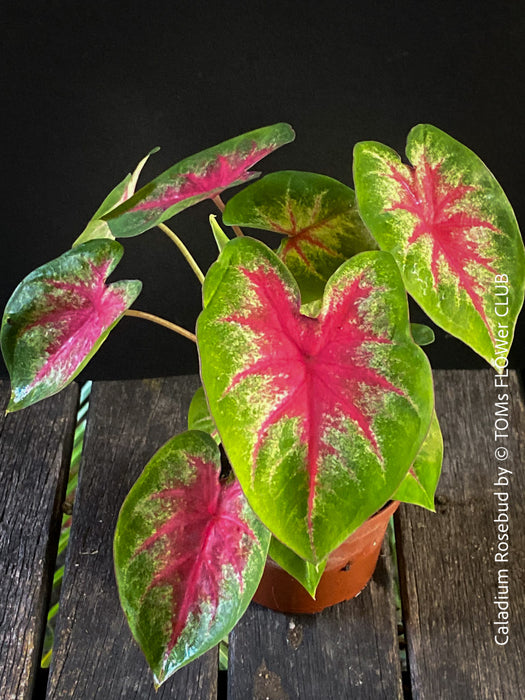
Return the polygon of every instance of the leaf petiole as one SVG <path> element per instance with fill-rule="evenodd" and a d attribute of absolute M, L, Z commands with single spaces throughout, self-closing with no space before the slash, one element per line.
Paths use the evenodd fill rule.
<path fill-rule="evenodd" d="M 132 309 L 129 309 L 124 312 L 124 316 L 129 316 L 139 318 L 153 322 L 165 327 L 191 340 L 195 343 L 197 342 L 196 335 L 185 329 L 160 317 L 144 312 Z"/>
<path fill-rule="evenodd" d="M 160 223 L 156 226 L 161 230 L 175 243 L 186 260 L 194 272 L 200 283 L 202 284 L 204 280 L 204 275 L 200 268 L 187 248 L 181 240 L 169 227 L 162 223 Z"/>
<path fill-rule="evenodd" d="M 225 205 L 220 195 L 216 195 L 213 199 L 213 201 L 221 212 L 224 212 Z M 240 228 L 235 225 L 230 226 L 238 237 L 242 237 L 245 235 Z"/>

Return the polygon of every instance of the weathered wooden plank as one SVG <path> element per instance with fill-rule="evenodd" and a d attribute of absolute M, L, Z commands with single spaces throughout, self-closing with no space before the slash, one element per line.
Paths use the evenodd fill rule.
<path fill-rule="evenodd" d="M 186 700 L 203 700 L 216 697 L 218 665 L 217 650 L 212 651 L 178 672 L 155 693 L 151 676 L 141 652 L 131 636 L 119 604 L 113 570 L 112 541 L 119 509 L 127 493 L 149 459 L 165 441 L 186 427 L 186 415 L 191 397 L 198 384 L 198 377 L 180 377 L 171 379 L 98 383 L 93 386 L 79 488 L 73 514 L 73 523 L 56 634 L 56 641 L 48 688 L 48 698 L 124 699 L 175 698 Z"/>
<path fill-rule="evenodd" d="M 522 698 L 525 661 L 525 596 L 524 573 L 525 549 L 525 508 L 523 498 L 525 487 L 523 437 L 525 433 L 525 411 L 517 377 L 513 373 L 509 388 L 495 388 L 493 371 L 454 371 L 436 371 L 437 410 L 442 426 L 445 443 L 445 458 L 442 478 L 438 490 L 437 515 L 414 507 L 400 507 L 397 525 L 397 538 L 408 654 L 414 700 L 445 698 L 505 699 Z M 510 629 L 507 645 L 500 646 L 494 641 L 498 609 L 493 600 L 508 587 L 498 589 L 498 571 L 509 569 Z M 510 554 L 508 563 L 496 563 L 498 536 L 499 499 L 494 492 L 508 494 L 510 506 Z M 498 394 L 509 393 L 510 438 L 495 441 L 495 410 Z M 507 485 L 502 477 L 498 487 L 498 466 L 512 471 Z M 498 460 L 494 452 L 497 446 L 509 449 L 508 459 Z"/>
<path fill-rule="evenodd" d="M 349 698 L 373 700 L 403 698 L 390 558 L 385 543 L 372 581 L 357 598 L 335 606 L 315 615 L 284 615 L 251 603 L 247 612 L 230 636 L 228 694 L 229 700 L 309 700 Z"/>
<path fill-rule="evenodd" d="M 2 605 L 0 624 L 0 698 L 19 700 L 31 697 L 39 664 L 45 628 L 48 602 L 61 518 L 61 508 L 73 438 L 79 389 L 73 385 L 60 394 L 25 410 L 3 417 L 8 400 L 9 386 L 5 381 L 0 383 L 0 598 Z"/>

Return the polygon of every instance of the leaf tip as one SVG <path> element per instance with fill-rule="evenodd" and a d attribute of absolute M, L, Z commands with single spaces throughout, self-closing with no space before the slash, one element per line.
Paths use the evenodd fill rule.
<path fill-rule="evenodd" d="M 307 587 L 306 589 L 309 594 L 313 600 L 316 600 L 316 593 L 318 585 L 318 584 L 314 587 Z"/>
<path fill-rule="evenodd" d="M 425 509 L 433 513 L 436 513 L 435 498 L 434 496 L 431 496 L 427 494 L 427 498 L 426 498 L 424 503 L 422 500 L 422 502 L 417 505 L 419 505 Z"/>
<path fill-rule="evenodd" d="M 4 415 L 6 416 L 17 411 L 18 409 L 15 399 L 14 394 L 14 392 L 12 392 L 7 407 L 6 407 Z"/>
<path fill-rule="evenodd" d="M 287 135 L 291 141 L 295 140 L 296 134 L 295 130 L 293 128 L 290 124 L 286 122 L 282 122 L 282 124 L 283 130 L 287 132 Z"/>
<path fill-rule="evenodd" d="M 155 692 L 156 694 L 167 679 L 181 667 L 177 666 L 171 670 L 166 663 L 167 659 L 165 657 L 159 660 L 155 663 L 150 664 L 148 661 L 153 678 L 153 683 Z"/>

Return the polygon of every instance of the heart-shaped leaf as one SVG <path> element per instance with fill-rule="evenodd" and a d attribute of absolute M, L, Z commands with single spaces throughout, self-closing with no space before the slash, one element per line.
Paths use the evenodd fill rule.
<path fill-rule="evenodd" d="M 268 175 L 239 192 L 227 203 L 223 216 L 224 223 L 268 230 L 287 235 L 276 252 L 292 272 L 300 287 L 303 304 L 322 296 L 326 281 L 344 261 L 361 251 L 377 249 L 377 245 L 362 221 L 357 210 L 354 191 L 331 177 L 307 172 L 285 171 Z"/>
<path fill-rule="evenodd" d="M 273 536 L 272 537 L 268 554 L 271 558 L 300 583 L 309 593 L 314 599 L 316 590 L 322 575 L 326 567 L 326 560 L 317 565 L 311 563 L 300 557 Z"/>
<path fill-rule="evenodd" d="M 443 441 L 438 419 L 434 411 L 428 434 L 414 462 L 406 476 L 391 499 L 421 506 L 435 512 L 434 497 L 441 471 L 443 456 Z"/>
<path fill-rule="evenodd" d="M 120 513 L 114 540 L 115 569 L 121 602 L 133 634 L 141 647 L 159 685 L 178 669 L 217 644 L 233 627 L 245 611 L 262 576 L 271 535 L 253 513 L 233 475 L 221 480 L 220 450 L 210 436 L 200 431 L 189 431 L 173 438 L 155 454 L 125 500 Z"/>
<path fill-rule="evenodd" d="M 106 285 L 105 280 L 115 268 L 123 253 L 122 246 L 116 241 L 101 239 L 86 242 L 65 253 L 58 258 L 40 267 L 25 278 L 16 289 L 8 302 L 3 316 L 0 339 L 3 356 L 11 378 L 12 392 L 8 411 L 18 410 L 57 393 L 71 382 L 98 349 L 110 331 L 137 297 L 141 289 L 141 281 L 122 281 Z"/>
<path fill-rule="evenodd" d="M 125 179 L 115 187 L 104 200 L 95 213 L 82 233 L 76 240 L 72 246 L 75 246 L 87 241 L 100 238 L 114 238 L 107 223 L 101 219 L 101 217 L 128 199 L 134 194 L 139 176 L 144 166 L 151 155 L 157 152 L 160 148 L 156 147 L 149 152 L 138 164 L 133 172 L 128 174 Z"/>
<path fill-rule="evenodd" d="M 203 288 L 204 308 L 196 324 L 203 386 L 226 453 L 254 510 L 278 539 L 302 557 L 316 564 L 389 499 L 410 467 L 427 432 L 433 408 L 433 390 L 429 361 L 410 336 L 406 295 L 396 264 L 389 254 L 377 251 L 358 254 L 340 267 L 327 284 L 321 312 L 316 319 L 301 314 L 299 290 L 289 271 L 271 250 L 255 239 L 241 238 L 230 241 L 209 271 Z"/>
<path fill-rule="evenodd" d="M 525 252 L 513 211 L 503 191 L 489 170 L 473 152 L 440 130 L 430 125 L 419 125 L 410 132 L 407 142 L 407 155 L 413 166 L 403 164 L 396 152 L 377 142 L 364 142 L 356 145 L 354 153 L 354 179 L 361 215 L 383 250 L 390 251 L 397 261 L 408 291 L 434 322 L 462 340 L 489 361 L 496 355 L 506 356 L 510 347 L 516 319 L 523 302 L 525 286 Z M 508 334 L 502 342 L 498 332 L 501 328 Z"/>
<path fill-rule="evenodd" d="M 249 168 L 281 146 L 292 141 L 295 135 L 290 125 L 280 123 L 250 132 L 222 143 L 185 159 L 167 170 L 138 191 L 135 195 L 121 205 L 104 216 L 113 236 L 120 237 L 136 236 L 164 221 L 186 208 L 207 198 L 213 198 L 227 188 L 246 182 L 258 176 L 258 172 L 249 172 Z"/>

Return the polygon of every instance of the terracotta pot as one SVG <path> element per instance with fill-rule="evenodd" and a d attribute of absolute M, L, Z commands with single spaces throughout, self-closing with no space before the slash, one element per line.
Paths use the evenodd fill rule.
<path fill-rule="evenodd" d="M 399 502 L 391 501 L 361 526 L 339 547 L 330 554 L 326 568 L 321 578 L 314 600 L 299 582 L 268 557 L 264 573 L 253 600 L 257 603 L 278 611 L 288 613 L 313 613 L 318 612 L 329 606 L 355 597 L 368 583 L 375 569 L 389 519 L 399 506 Z"/>

